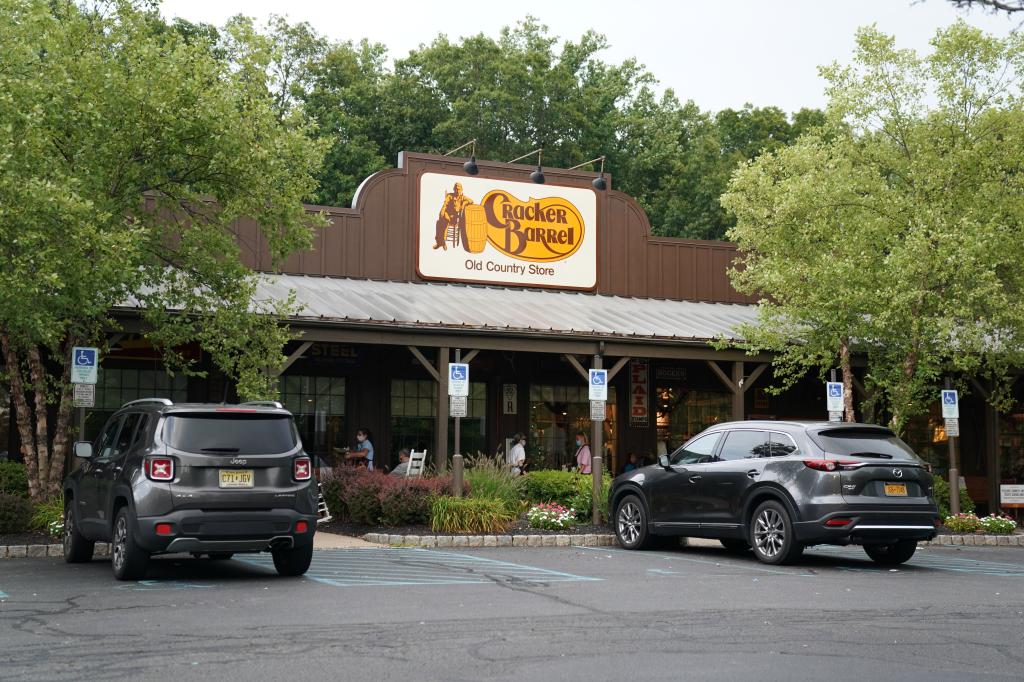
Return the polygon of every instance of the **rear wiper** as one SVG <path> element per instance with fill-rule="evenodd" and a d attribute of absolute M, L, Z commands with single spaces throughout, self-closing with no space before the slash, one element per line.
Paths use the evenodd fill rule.
<path fill-rule="evenodd" d="M 239 452 L 239 448 L 202 448 L 201 451 L 204 452 L 218 452 L 235 453 Z"/>

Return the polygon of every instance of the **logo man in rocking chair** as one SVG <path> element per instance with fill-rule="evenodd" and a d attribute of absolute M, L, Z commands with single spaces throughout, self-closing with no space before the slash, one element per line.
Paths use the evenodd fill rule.
<path fill-rule="evenodd" d="M 461 183 L 455 183 L 452 193 L 446 192 L 444 201 L 436 224 L 434 249 L 446 249 L 445 239 L 448 226 L 455 226 L 460 232 L 461 241 L 465 245 L 465 225 L 463 217 L 463 212 L 466 206 L 473 204 L 473 200 L 464 195 Z"/>

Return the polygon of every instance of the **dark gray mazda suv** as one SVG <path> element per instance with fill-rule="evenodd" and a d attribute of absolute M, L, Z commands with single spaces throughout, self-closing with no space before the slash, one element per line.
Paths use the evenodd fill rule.
<path fill-rule="evenodd" d="M 744 421 L 719 424 L 707 429 L 656 464 L 621 475 L 612 484 L 609 503 L 619 544 L 628 549 L 642 549 L 674 535 L 719 539 L 726 548 L 738 552 L 751 550 L 764 563 L 779 564 L 795 560 L 806 546 L 818 544 L 861 544 L 869 557 L 880 564 L 900 564 L 911 558 L 919 541 L 934 538 L 940 518 L 932 494 L 932 477 L 923 461 L 889 429 L 869 424 Z"/>
<path fill-rule="evenodd" d="M 282 575 L 303 575 L 311 563 L 317 516 L 317 490 L 309 457 L 304 451 L 290 413 L 275 402 L 235 404 L 173 404 L 167 399 L 146 399 L 129 402 L 111 417 L 94 443 L 76 442 L 75 453 L 85 463 L 66 478 L 64 485 L 65 504 L 64 557 L 70 563 L 91 560 L 95 541 L 110 542 L 114 576 L 122 580 L 143 578 L 151 555 L 181 552 L 223 561 L 238 552 L 271 552 L 276 569 Z"/>

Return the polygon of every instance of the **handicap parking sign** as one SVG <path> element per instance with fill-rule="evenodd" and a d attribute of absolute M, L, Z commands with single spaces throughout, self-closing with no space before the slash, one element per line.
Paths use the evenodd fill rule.
<path fill-rule="evenodd" d="M 944 419 L 959 419 L 958 393 L 956 390 L 941 390 L 942 415 Z"/>
<path fill-rule="evenodd" d="M 844 410 L 843 403 L 843 384 L 840 382 L 827 382 L 827 389 L 826 393 L 827 399 L 827 408 L 829 412 L 841 412 Z"/>
<path fill-rule="evenodd" d="M 74 347 L 72 352 L 71 383 L 96 384 L 97 380 L 98 356 L 98 349 L 94 347 Z"/>
<path fill-rule="evenodd" d="M 448 395 L 453 396 L 466 397 L 469 393 L 469 368 L 467 363 L 449 363 L 449 380 L 448 384 L 449 388 Z"/>
<path fill-rule="evenodd" d="M 607 401 L 607 370 L 603 369 L 589 369 L 589 400 L 594 401 Z"/>

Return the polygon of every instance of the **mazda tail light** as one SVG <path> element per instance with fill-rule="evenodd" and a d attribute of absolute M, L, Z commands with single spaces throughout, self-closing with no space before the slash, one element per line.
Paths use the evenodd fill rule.
<path fill-rule="evenodd" d="M 293 478 L 297 481 L 309 481 L 312 477 L 312 464 L 309 457 L 299 457 L 294 460 L 293 465 Z"/>
<path fill-rule="evenodd" d="M 155 456 L 144 459 L 144 470 L 147 477 L 151 480 L 165 482 L 173 480 L 174 476 L 174 459 L 164 456 Z"/>
<path fill-rule="evenodd" d="M 804 461 L 805 466 L 819 471 L 832 472 L 839 470 L 850 470 L 858 468 L 864 465 L 864 463 L 856 460 L 815 459 L 814 459 Z"/>

